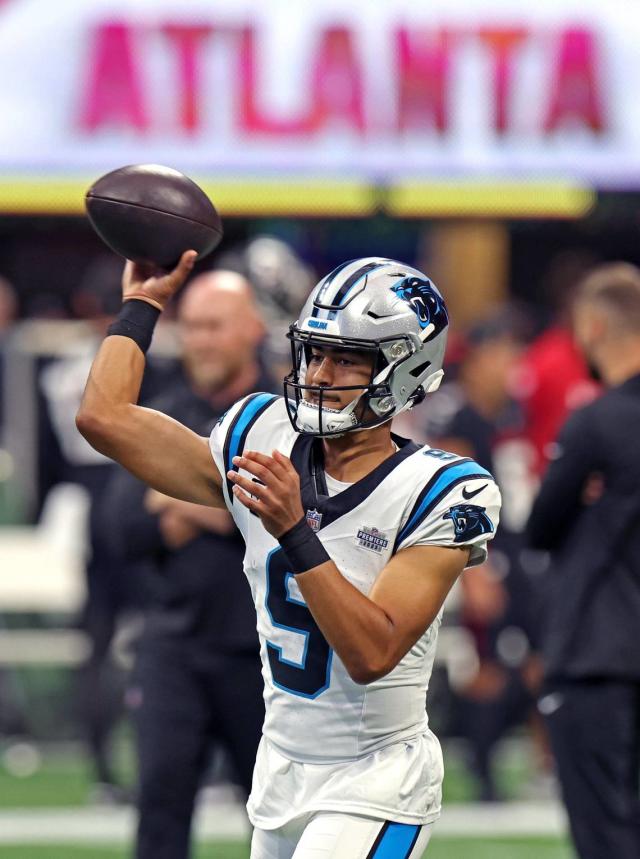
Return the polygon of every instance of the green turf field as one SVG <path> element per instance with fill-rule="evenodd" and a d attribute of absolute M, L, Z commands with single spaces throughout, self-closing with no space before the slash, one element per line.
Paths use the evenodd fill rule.
<path fill-rule="evenodd" d="M 74 747 L 62 747 L 61 751 L 50 753 L 45 752 L 37 769 L 32 774 L 19 776 L 8 771 L 0 755 L 0 809 L 21 808 L 67 808 L 86 805 L 90 800 L 91 786 L 88 767 L 80 746 Z M 519 799 L 526 788 L 531 775 L 531 765 L 527 757 L 511 752 L 502 756 L 498 770 L 498 781 L 502 796 L 506 799 Z M 445 749 L 445 778 L 443 788 L 443 804 L 474 801 L 475 796 L 474 787 L 459 756 L 451 750 Z M 125 741 L 119 757 L 123 760 L 118 769 L 124 783 L 131 784 L 133 780 L 131 753 Z"/>
<path fill-rule="evenodd" d="M 80 746 L 60 746 L 53 749 L 43 749 L 39 764 L 31 774 L 18 775 L 7 768 L 4 756 L 0 753 L 0 812 L 9 813 L 13 810 L 87 809 L 92 807 L 89 771 Z M 425 859 L 574 859 L 566 840 L 549 837 L 455 837 L 440 834 L 436 832 Z M 29 843 L 30 832 L 26 832 L 24 842 L 17 844 L 0 844 L 0 858 L 5 859 L 131 859 L 131 846 L 123 844 L 59 843 L 46 845 Z M 532 770 L 526 753 L 516 748 L 502 755 L 499 770 L 500 786 L 506 798 L 523 799 Z M 460 755 L 453 750 L 445 750 L 447 765 L 444 789 L 445 806 L 474 800 L 474 789 Z M 207 842 L 198 845 L 192 859 L 248 859 L 248 845 L 238 842 Z M 132 780 L 131 756 L 125 745 L 120 771 L 124 781 L 130 784 Z"/>
<path fill-rule="evenodd" d="M 497 839 L 439 838 L 435 837 L 424 859 L 572 859 L 572 855 L 567 845 L 552 839 Z M 15 846 L 2 845 L 1 852 L 3 859 L 129 859 L 131 853 L 122 848 L 94 847 L 61 844 L 54 846 L 25 845 Z M 234 843 L 212 842 L 200 845 L 194 859 L 248 859 L 248 847 Z"/>

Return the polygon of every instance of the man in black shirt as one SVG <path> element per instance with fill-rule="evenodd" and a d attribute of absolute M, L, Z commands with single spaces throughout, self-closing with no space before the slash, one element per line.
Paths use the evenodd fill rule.
<path fill-rule="evenodd" d="M 546 587 L 542 642 L 547 690 L 538 704 L 547 721 L 574 842 L 581 859 L 637 859 L 640 855 L 640 802 L 637 794 L 640 748 L 640 270 L 621 262 L 596 268 L 581 285 L 575 311 L 575 334 L 589 361 L 601 375 L 609 390 L 600 398 L 572 415 L 560 434 L 553 459 L 531 513 L 528 529 L 531 545 L 551 551 L 551 565 Z"/>
<path fill-rule="evenodd" d="M 147 600 L 143 576 L 128 577 L 111 551 L 111 541 L 101 520 L 105 493 L 112 476 L 121 469 L 110 460 L 92 449 L 77 431 L 73 415 L 82 397 L 86 375 L 100 343 L 120 304 L 120 292 L 111 261 L 100 256 L 91 264 L 71 300 L 74 314 L 85 321 L 85 331 L 68 344 L 62 355 L 43 355 L 37 363 L 37 510 L 30 511 L 39 517 L 52 489 L 61 484 L 73 484 L 86 499 L 86 516 L 79 536 L 87 543 L 83 558 L 84 599 L 76 623 L 87 637 L 87 653 L 77 672 L 75 693 L 77 716 L 84 740 L 93 783 L 90 798 L 96 802 L 117 803 L 128 801 L 128 792 L 119 782 L 113 738 L 123 713 L 123 673 L 115 655 L 114 644 Z M 146 405 L 174 377 L 175 367 L 163 359 L 155 358 L 147 364 L 138 402 Z"/>
<path fill-rule="evenodd" d="M 510 379 L 525 342 L 527 331 L 526 321 L 516 308 L 504 306 L 468 330 L 454 382 L 446 383 L 434 394 L 427 412 L 425 429 L 431 446 L 472 458 L 495 476 L 503 499 L 503 516 L 488 561 L 460 582 L 460 623 L 472 638 L 477 658 L 477 669 L 454 687 L 454 720 L 467 746 L 470 768 L 477 782 L 478 799 L 495 802 L 500 796 L 495 777 L 495 748 L 506 732 L 528 715 L 534 700 L 526 682 L 532 671 L 532 655 L 528 646 L 533 639 L 529 614 L 530 599 L 528 582 L 519 562 L 525 518 L 519 514 L 527 488 L 522 479 L 522 445 L 516 440 L 522 431 L 520 411 L 511 394 Z M 505 643 L 508 635 L 517 636 L 521 653 L 506 653 Z"/>
<path fill-rule="evenodd" d="M 242 569 L 244 543 L 227 512 L 168 498 L 147 488 L 128 473 L 121 473 L 113 482 L 103 516 L 126 561 L 153 560 L 159 573 L 156 600 L 148 611 L 128 697 L 134 715 L 139 769 L 139 822 L 136 856 L 140 859 L 185 859 L 189 854 L 190 830 L 195 797 L 209 762 L 214 740 L 227 750 L 242 790 L 248 794 L 264 714 L 255 617 L 250 590 Z M 271 389 L 274 383 L 262 373 L 257 351 L 264 332 L 247 281 L 235 272 L 221 271 L 199 275 L 184 293 L 178 311 L 184 376 L 151 405 L 205 436 L 228 407 L 249 391 Z"/>

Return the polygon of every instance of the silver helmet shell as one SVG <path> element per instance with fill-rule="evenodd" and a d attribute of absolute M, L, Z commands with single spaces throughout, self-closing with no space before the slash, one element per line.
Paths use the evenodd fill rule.
<path fill-rule="evenodd" d="M 390 259 L 371 257 L 347 262 L 335 269 L 318 283 L 311 293 L 297 321 L 290 328 L 288 336 L 292 344 L 293 370 L 285 380 L 285 392 L 291 420 L 295 429 L 302 433 L 327 436 L 378 426 L 421 401 L 426 393 L 436 390 L 443 375 L 443 364 L 448 327 L 448 314 L 442 296 L 431 280 L 419 270 Z M 305 385 L 306 357 L 311 346 L 372 351 L 374 355 L 372 377 L 366 389 L 358 388 L 353 401 L 342 410 L 329 409 L 322 405 L 322 388 Z M 313 391 L 320 397 L 318 405 L 308 401 L 304 391 Z"/>

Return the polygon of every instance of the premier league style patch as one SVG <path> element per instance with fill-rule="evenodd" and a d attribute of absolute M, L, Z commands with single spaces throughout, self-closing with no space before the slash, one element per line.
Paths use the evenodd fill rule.
<path fill-rule="evenodd" d="M 369 528 L 364 526 L 357 531 L 357 541 L 360 546 L 371 550 L 377 553 L 381 553 L 389 546 L 389 541 L 384 533 L 373 527 Z"/>

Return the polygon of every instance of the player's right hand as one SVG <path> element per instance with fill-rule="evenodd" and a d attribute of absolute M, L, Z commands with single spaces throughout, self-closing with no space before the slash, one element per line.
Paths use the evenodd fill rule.
<path fill-rule="evenodd" d="M 152 265 L 144 265 L 128 260 L 125 266 L 122 281 L 123 301 L 134 299 L 146 301 L 162 311 L 169 300 L 179 289 L 183 284 L 193 268 L 198 253 L 192 249 L 184 252 L 175 268 L 168 273 Z"/>

